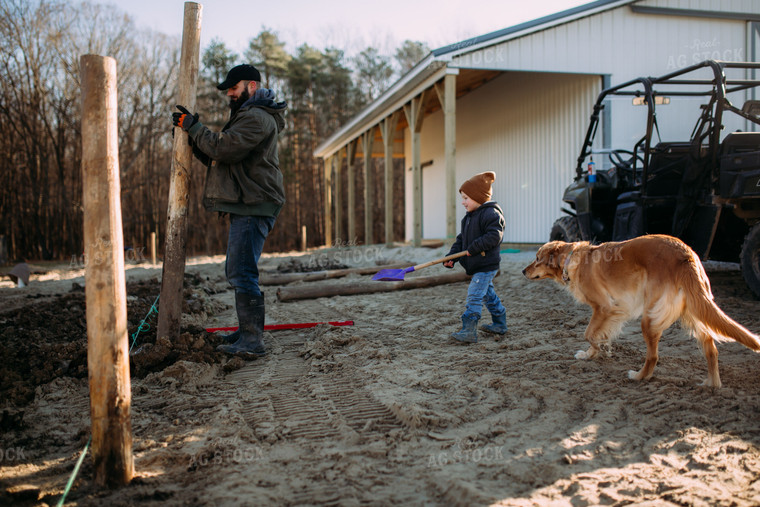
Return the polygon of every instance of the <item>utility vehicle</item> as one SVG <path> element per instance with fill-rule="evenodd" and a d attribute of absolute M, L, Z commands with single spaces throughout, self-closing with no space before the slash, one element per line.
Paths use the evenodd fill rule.
<path fill-rule="evenodd" d="M 657 77 L 642 77 L 603 90 L 596 101 L 577 163 L 575 180 L 565 191 L 563 201 L 570 206 L 561 210 L 567 214 L 554 222 L 549 240 L 605 242 L 625 240 L 646 234 L 667 234 L 680 238 L 695 250 L 702 260 L 710 259 L 740 263 L 744 278 L 754 294 L 760 298 L 760 103 L 754 96 L 760 93 L 760 80 L 754 78 L 760 63 L 709 60 Z M 624 116 L 623 108 L 634 108 Z"/>

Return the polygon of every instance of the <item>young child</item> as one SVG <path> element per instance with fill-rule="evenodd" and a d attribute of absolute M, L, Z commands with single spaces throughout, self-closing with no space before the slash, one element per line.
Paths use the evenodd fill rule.
<path fill-rule="evenodd" d="M 467 255 L 443 264 L 446 268 L 453 268 L 455 262 L 460 262 L 468 275 L 472 275 L 467 296 L 466 309 L 462 317 L 462 329 L 450 335 L 459 342 L 468 343 L 477 343 L 477 325 L 484 302 L 491 315 L 494 323 L 480 327 L 485 331 L 501 335 L 507 333 L 506 310 L 495 292 L 492 280 L 500 267 L 500 247 L 505 226 L 503 212 L 497 203 L 491 200 L 492 192 L 491 186 L 495 178 L 495 172 L 485 172 L 476 175 L 463 183 L 459 190 L 463 205 L 467 212 L 461 222 L 461 230 L 447 255 L 467 250 Z"/>

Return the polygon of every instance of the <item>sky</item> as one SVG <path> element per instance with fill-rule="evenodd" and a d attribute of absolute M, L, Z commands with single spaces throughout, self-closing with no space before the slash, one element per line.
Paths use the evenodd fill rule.
<path fill-rule="evenodd" d="M 365 2 L 358 0 L 278 0 L 267 2 L 247 0 L 210 0 L 197 2 L 202 5 L 201 24 L 201 48 L 205 48 L 213 38 L 221 39 L 228 48 L 241 55 L 251 39 L 265 27 L 276 32 L 291 53 L 304 42 L 318 48 L 335 47 L 344 50 L 347 55 L 355 54 L 369 46 L 375 47 L 383 54 L 391 54 L 406 39 L 425 42 L 432 49 L 508 27 L 588 3 L 592 0 L 386 0 L 382 2 Z M 184 0 L 90 0 L 94 3 L 112 4 L 132 16 L 138 28 L 148 28 L 170 35 L 181 36 L 183 22 Z"/>

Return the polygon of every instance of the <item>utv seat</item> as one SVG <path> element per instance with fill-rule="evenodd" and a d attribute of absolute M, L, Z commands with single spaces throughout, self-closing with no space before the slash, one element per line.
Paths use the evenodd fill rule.
<path fill-rule="evenodd" d="M 720 159 L 720 196 L 727 198 L 735 198 L 760 195 L 760 187 L 755 183 L 760 175 L 760 132 L 735 132 L 727 135 L 721 146 Z"/>
<path fill-rule="evenodd" d="M 692 144 L 688 142 L 660 142 L 653 148 L 648 169 L 647 188 L 646 193 L 648 197 L 675 198 L 679 193 L 684 173 L 689 163 L 689 156 Z"/>

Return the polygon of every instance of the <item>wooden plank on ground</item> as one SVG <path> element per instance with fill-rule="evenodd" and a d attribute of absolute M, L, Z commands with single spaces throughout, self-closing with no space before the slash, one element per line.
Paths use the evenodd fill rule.
<path fill-rule="evenodd" d="M 353 274 L 365 275 L 370 274 L 374 274 L 383 269 L 398 269 L 407 267 L 412 265 L 412 263 L 399 264 L 358 268 L 351 268 L 331 270 L 325 270 L 309 272 L 281 273 L 262 273 L 259 282 L 262 285 L 284 285 L 298 281 L 314 281 L 338 278 Z"/>
<path fill-rule="evenodd" d="M 387 282 L 370 280 L 350 284 L 330 282 L 279 288 L 277 294 L 278 300 L 283 302 L 304 299 L 313 299 L 321 297 L 329 297 L 339 295 L 354 295 L 423 288 L 463 281 L 467 281 L 470 277 L 462 271 L 450 274 L 421 277 L 415 277 L 399 282 Z"/>

